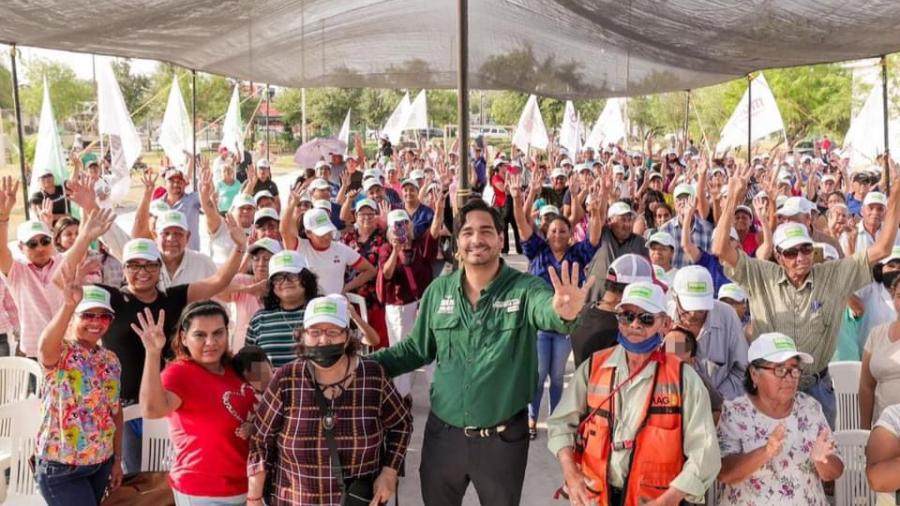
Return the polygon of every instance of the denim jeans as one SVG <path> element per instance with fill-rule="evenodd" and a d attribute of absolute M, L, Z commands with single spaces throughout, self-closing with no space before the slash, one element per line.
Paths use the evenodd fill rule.
<path fill-rule="evenodd" d="M 141 471 L 142 450 L 142 436 L 143 420 L 140 418 L 128 421 L 123 424 L 123 454 L 122 458 L 124 474 L 129 475 L 137 473 Z"/>
<path fill-rule="evenodd" d="M 42 459 L 38 461 L 35 477 L 42 496 L 49 506 L 99 505 L 109 481 L 114 460 L 112 457 L 101 464 L 77 466 Z"/>
<path fill-rule="evenodd" d="M 836 419 L 836 402 L 832 380 L 827 372 L 810 386 L 800 389 L 805 393 L 813 397 L 821 404 L 823 412 L 831 429 L 834 430 Z"/>
<path fill-rule="evenodd" d="M 538 331 L 537 340 L 538 374 L 538 382 L 535 394 L 529 405 L 529 418 L 536 421 L 539 416 L 545 381 L 549 374 L 550 380 L 550 387 L 549 391 L 551 412 L 558 404 L 562 394 L 564 383 L 563 379 L 566 365 L 572 348 L 568 336 L 551 332 Z"/>
<path fill-rule="evenodd" d="M 236 496 L 224 497 L 191 496 L 172 489 L 176 506 L 241 506 L 246 505 L 246 494 Z"/>

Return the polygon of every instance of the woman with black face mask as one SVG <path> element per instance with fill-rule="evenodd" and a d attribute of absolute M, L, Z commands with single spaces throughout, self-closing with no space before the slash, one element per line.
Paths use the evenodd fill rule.
<path fill-rule="evenodd" d="M 277 370 L 269 384 L 257 409 L 248 465 L 249 487 L 247 497 L 247 505 L 364 505 L 386 503 L 396 492 L 397 474 L 403 461 L 412 431 L 412 417 L 395 388 L 378 363 L 357 354 L 361 342 L 351 327 L 347 300 L 341 294 L 312 299 L 306 306 L 302 326 L 297 329 L 299 359 Z M 271 477 L 271 487 L 265 487 L 267 475 Z"/>

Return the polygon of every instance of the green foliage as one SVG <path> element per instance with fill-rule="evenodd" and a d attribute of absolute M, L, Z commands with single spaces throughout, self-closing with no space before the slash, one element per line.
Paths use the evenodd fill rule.
<path fill-rule="evenodd" d="M 13 107 L 12 86 L 12 78 L 11 73 L 7 66 L 3 63 L 0 63 L 0 109 L 10 109 Z"/>
<path fill-rule="evenodd" d="M 159 63 L 154 73 L 149 78 L 151 82 L 147 96 L 154 97 L 152 103 L 147 106 L 149 117 L 161 119 L 165 110 L 172 81 L 173 74 L 178 75 L 178 80 L 188 113 L 191 114 L 192 84 L 192 75 L 189 70 L 166 63 Z M 224 116 L 235 84 L 223 76 L 201 73 L 197 73 L 197 91 L 196 95 L 198 120 L 213 121 Z M 252 105 L 251 110 L 242 118 L 247 119 L 256 105 L 256 101 L 248 100 Z"/>
<path fill-rule="evenodd" d="M 53 105 L 55 116 L 58 122 L 67 118 L 77 112 L 81 111 L 86 103 L 95 101 L 93 88 L 90 82 L 78 79 L 74 71 L 67 64 L 40 59 L 32 59 L 25 67 L 25 79 L 29 84 L 20 89 L 20 93 L 23 109 L 26 114 L 33 116 L 39 116 L 42 104 L 43 90 L 43 78 L 46 77 L 50 91 L 50 97 Z"/>
<path fill-rule="evenodd" d="M 127 59 L 121 59 L 112 61 L 112 69 L 123 95 L 128 110 L 133 116 L 133 120 L 137 124 L 150 117 L 147 115 L 148 109 L 145 105 L 146 101 L 151 98 L 150 94 L 152 81 L 150 76 L 131 73 L 131 62 Z M 166 95 L 161 100 L 166 101 Z"/>

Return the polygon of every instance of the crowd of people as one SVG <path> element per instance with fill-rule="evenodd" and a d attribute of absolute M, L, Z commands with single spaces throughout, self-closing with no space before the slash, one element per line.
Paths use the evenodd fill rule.
<path fill-rule="evenodd" d="M 71 158 L 71 179 L 59 182 L 47 171 L 29 201 L 34 217 L 8 236 L 19 182 L 0 179 L 0 349 L 38 361 L 43 370 L 42 422 L 35 450 L 35 474 L 42 495 L 49 505 L 95 504 L 141 469 L 143 419 L 166 418 L 173 447 L 168 482 L 177 505 L 378 505 L 394 498 L 412 436 L 412 381 L 431 382 L 419 477 L 424 505 L 459 506 L 471 482 L 483 505 L 519 505 L 531 442 L 542 437 L 538 422 L 546 419 L 546 444 L 561 466 L 559 496 L 574 505 L 671 505 L 702 502 L 717 480 L 719 505 L 824 504 L 844 466 L 834 441 L 836 402 L 828 365 L 833 360 L 861 360 L 860 415 L 864 429 L 872 428 L 867 469 L 870 486 L 883 493 L 900 489 L 900 399 L 897 395 L 900 292 L 900 192 L 888 190 L 899 174 L 891 161 L 851 169 L 848 156 L 828 146 L 803 157 L 786 146 L 744 162 L 685 146 L 657 148 L 651 138 L 636 152 L 615 145 L 569 153 L 553 144 L 543 156 L 474 143 L 462 164 L 456 148 L 427 142 L 399 149 L 384 139 L 372 158 L 358 139 L 352 157 L 338 153 L 296 172 L 287 194 L 280 194 L 267 159 L 251 162 L 222 148 L 213 161 L 200 158 L 145 171 L 133 225 L 126 231 L 96 193 L 104 162 L 93 155 Z M 528 258 L 527 273 L 512 267 L 505 255 L 512 250 Z M 460 177 L 467 170 L 474 191 L 461 199 Z M 137 404 L 142 418 L 123 420 L 123 408 Z M 568 385 L 564 379 L 571 353 L 576 367 Z"/>

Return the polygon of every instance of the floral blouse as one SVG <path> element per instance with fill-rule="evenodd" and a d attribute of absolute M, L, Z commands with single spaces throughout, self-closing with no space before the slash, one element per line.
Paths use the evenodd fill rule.
<path fill-rule="evenodd" d="M 36 443 L 37 455 L 42 459 L 72 465 L 89 465 L 102 463 L 113 456 L 115 428 L 114 415 L 120 408 L 120 382 L 121 368 L 119 360 L 113 352 L 99 346 L 89 348 L 76 341 L 65 340 L 63 344 L 60 361 L 55 368 L 46 370 L 41 392 L 42 404 L 42 420 Z"/>
<path fill-rule="evenodd" d="M 357 252 L 373 266 L 377 266 L 379 258 L 378 252 L 384 244 L 388 244 L 384 231 L 377 227 L 370 235 L 367 241 L 363 242 L 359 240 L 359 232 L 353 227 L 349 227 L 342 237 L 342 242 Z M 374 277 L 373 279 L 357 289 L 356 293 L 365 298 L 367 307 L 382 306 L 377 297 L 376 292 L 376 283 Z M 348 269 L 345 277 L 345 281 L 349 281 L 357 275 L 356 271 L 352 269 Z"/>
<path fill-rule="evenodd" d="M 718 505 L 753 506 L 771 506 L 775 504 L 813 506 L 825 506 L 829 504 L 811 458 L 811 453 L 820 430 L 830 430 L 819 403 L 813 398 L 803 393 L 797 392 L 790 415 L 783 419 L 774 419 L 758 411 L 746 394 L 725 403 L 718 425 L 718 437 L 722 457 L 749 452 L 766 445 L 770 435 L 782 421 L 785 426 L 785 437 L 781 453 L 740 483 L 733 485 L 725 485 L 718 499 Z"/>

